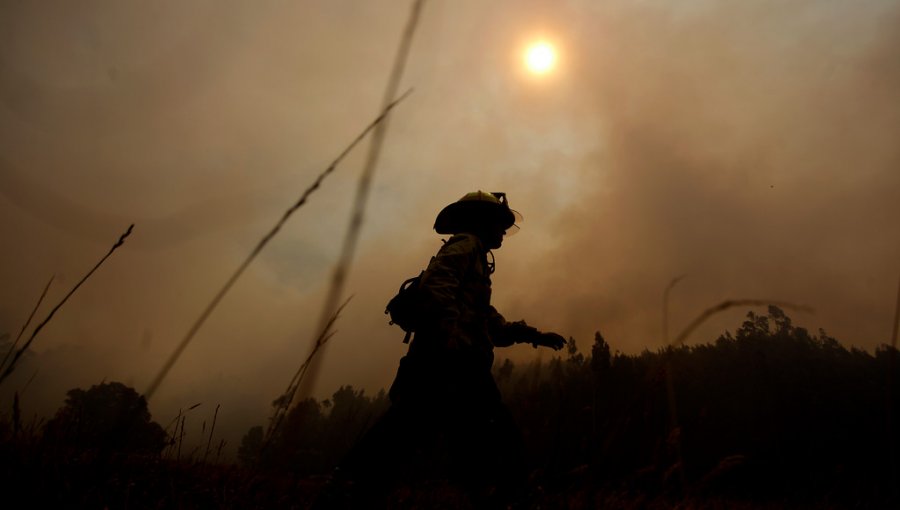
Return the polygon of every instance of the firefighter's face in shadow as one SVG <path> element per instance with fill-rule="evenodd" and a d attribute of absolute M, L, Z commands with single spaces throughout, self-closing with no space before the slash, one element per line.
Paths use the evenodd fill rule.
<path fill-rule="evenodd" d="M 503 238 L 506 233 L 505 229 L 497 225 L 484 225 L 476 234 L 479 237 L 486 248 L 491 250 L 500 248 L 502 244 Z"/>

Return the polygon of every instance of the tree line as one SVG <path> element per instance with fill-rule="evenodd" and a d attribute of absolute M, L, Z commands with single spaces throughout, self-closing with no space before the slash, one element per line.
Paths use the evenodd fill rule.
<path fill-rule="evenodd" d="M 623 491 L 633 495 L 711 496 L 752 500 L 847 502 L 849 506 L 897 502 L 897 418 L 900 401 L 900 378 L 894 375 L 898 351 L 885 345 L 872 352 L 846 347 L 820 329 L 816 334 L 793 324 L 784 311 L 772 305 L 764 315 L 750 312 L 735 333 L 725 332 L 712 343 L 625 354 L 614 351 L 599 331 L 585 350 L 570 338 L 563 355 L 519 365 L 507 359 L 495 363 L 494 376 L 523 436 L 535 481 L 554 494 L 578 494 L 588 502 L 597 491 Z M 371 424 L 386 410 L 390 402 L 383 390 L 374 395 L 343 385 L 328 400 L 306 399 L 293 406 L 274 433 L 261 426 L 251 428 L 242 439 L 234 474 L 191 470 L 170 453 L 178 444 L 178 423 L 164 428 L 151 420 L 145 399 L 131 388 L 115 382 L 69 391 L 66 402 L 49 421 L 25 431 L 17 412 L 0 415 L 0 444 L 5 478 L 27 485 L 58 471 L 60 480 L 37 483 L 78 489 L 67 478 L 90 475 L 90 466 L 126 465 L 151 487 L 198 486 L 219 498 L 229 489 L 209 489 L 208 484 L 233 484 L 236 476 L 250 484 L 275 482 L 287 475 L 296 480 L 327 476 Z M 247 488 L 243 495 L 263 494 Z"/>
<path fill-rule="evenodd" d="M 507 359 L 494 365 L 495 379 L 522 433 L 535 473 L 548 482 L 588 487 L 617 486 L 654 493 L 704 491 L 731 496 L 788 498 L 812 493 L 854 498 L 863 487 L 876 498 L 887 497 L 900 482 L 895 468 L 897 423 L 891 415 L 900 405 L 898 377 L 887 388 L 897 351 L 882 345 L 873 353 L 845 346 L 821 329 L 816 334 L 795 325 L 780 307 L 770 306 L 765 315 L 750 311 L 737 331 L 724 333 L 712 343 L 668 348 L 631 355 L 613 352 L 599 331 L 584 352 L 571 337 L 563 356 L 518 365 Z M 326 474 L 389 403 L 382 392 L 372 397 L 350 387 L 342 387 L 328 401 L 307 400 L 294 407 L 285 423 L 262 450 L 263 428 L 249 430 L 241 446 L 240 461 L 305 474 Z"/>

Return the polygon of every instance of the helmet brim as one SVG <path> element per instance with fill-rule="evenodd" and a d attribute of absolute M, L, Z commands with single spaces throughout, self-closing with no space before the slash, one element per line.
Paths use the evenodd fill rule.
<path fill-rule="evenodd" d="M 520 231 L 521 225 L 524 221 L 523 217 L 518 211 L 510 209 L 514 216 L 515 220 L 514 224 L 506 228 L 505 237 L 509 237 L 514 235 Z"/>
<path fill-rule="evenodd" d="M 459 201 L 450 204 L 442 209 L 435 220 L 434 229 L 438 234 L 454 234 L 467 231 L 477 230 L 484 227 L 495 226 L 504 230 L 510 230 L 516 223 L 521 221 L 522 216 L 503 204 L 480 201 Z"/>

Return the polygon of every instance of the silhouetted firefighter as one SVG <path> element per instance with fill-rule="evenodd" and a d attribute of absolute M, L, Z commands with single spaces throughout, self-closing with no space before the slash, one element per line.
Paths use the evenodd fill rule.
<path fill-rule="evenodd" d="M 509 322 L 491 305 L 491 274 L 495 271 L 492 250 L 500 248 L 504 235 L 513 228 L 518 214 L 509 208 L 505 194 L 476 191 L 447 206 L 438 214 L 433 228 L 440 234 L 451 234 L 420 276 L 388 306 L 394 320 L 415 333 L 407 354 L 403 357 L 390 391 L 391 407 L 350 453 L 337 473 L 353 483 L 357 497 L 384 496 L 399 484 L 414 487 L 425 481 L 447 480 L 463 488 L 478 506 L 501 501 L 523 488 L 528 474 L 520 434 L 503 402 L 491 372 L 494 348 L 524 343 L 561 349 L 566 340 L 556 333 L 543 333 L 521 321 Z"/>

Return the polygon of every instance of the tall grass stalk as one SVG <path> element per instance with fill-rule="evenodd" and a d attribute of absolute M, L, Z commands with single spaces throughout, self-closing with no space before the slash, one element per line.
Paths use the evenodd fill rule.
<path fill-rule="evenodd" d="M 227 441 L 223 439 L 219 441 L 219 443 L 216 454 L 216 462 L 218 463 L 220 459 L 223 450 L 227 443 Z"/>
<path fill-rule="evenodd" d="M 38 300 L 14 341 L 11 345 L 0 364 L 0 369 L 2 369 L 6 364 L 9 358 L 15 350 L 20 340 L 40 306 L 55 276 L 55 275 L 49 279 L 42 292 Z"/>
<path fill-rule="evenodd" d="M 174 419 L 167 424 L 163 429 L 169 438 L 166 449 L 162 452 L 162 456 L 171 458 L 177 446 L 178 452 L 177 457 L 180 458 L 181 442 L 183 439 L 185 422 L 188 413 L 193 410 L 201 406 L 203 402 L 198 402 L 185 409 L 180 407 Z M 168 434 L 171 427 L 172 429 L 171 435 Z"/>
<path fill-rule="evenodd" d="M 337 309 L 320 333 L 306 359 L 294 375 L 282 396 L 277 400 L 278 404 L 268 427 L 261 449 L 265 450 L 272 438 L 276 434 L 288 412 L 303 381 L 313 361 L 322 348 L 335 333 L 332 329 L 343 310 L 351 300 L 352 295 Z"/>
<path fill-rule="evenodd" d="M 669 300 L 670 294 L 674 287 L 687 275 L 681 275 L 672 279 L 666 287 L 663 293 L 662 306 L 662 320 L 661 333 L 663 345 L 668 345 L 669 341 L 668 336 L 668 320 Z"/>
<path fill-rule="evenodd" d="M 178 430 L 183 414 L 183 410 L 180 408 L 176 416 L 164 429 L 164 431 L 169 438 L 166 447 L 162 453 L 162 457 L 171 457 L 171 454 L 177 441 Z M 174 424 L 174 428 L 172 431 L 171 436 L 168 435 L 170 429 Z"/>
<path fill-rule="evenodd" d="M 204 462 L 206 461 L 209 455 L 217 418 L 218 413 L 220 408 L 220 404 L 217 404 L 215 411 L 213 420 L 212 422 L 208 441 L 204 455 Z"/>
<path fill-rule="evenodd" d="M 359 179 L 351 218 L 345 236 L 340 257 L 332 275 L 332 279 L 319 320 L 319 330 L 323 329 L 329 318 L 333 316 L 341 299 L 347 275 L 350 269 L 363 222 L 370 189 L 388 127 L 388 121 L 377 126 L 373 134 L 363 171 Z M 425 0 L 414 0 L 394 61 L 392 70 L 382 100 L 382 105 L 389 105 L 397 93 L 406 64 L 414 35 Z M 306 396 L 312 393 L 317 378 L 322 355 L 309 368 L 309 375 L 306 379 L 301 395 Z M 315 344 L 311 349 L 319 349 Z"/>
<path fill-rule="evenodd" d="M 95 265 L 65 296 L 51 311 L 48 315 L 34 330 L 28 340 L 16 353 L 0 377 L 0 385 L 11 374 L 15 367 L 16 363 L 22 355 L 30 346 L 38 334 L 48 322 L 52 319 L 55 314 L 92 274 L 123 244 L 125 240 L 132 232 L 134 224 L 131 224 L 110 249 Z"/>
<path fill-rule="evenodd" d="M 285 212 L 269 232 L 265 234 L 248 256 L 238 267 L 204 309 L 174 350 L 155 377 L 144 394 L 148 400 L 150 399 L 199 330 L 230 289 L 256 257 L 268 243 L 280 230 L 294 212 L 306 203 L 310 195 L 320 187 L 325 178 L 335 170 L 338 165 L 366 135 L 382 123 L 387 117 L 390 111 L 408 96 L 413 91 L 410 89 L 400 97 L 386 105 L 381 112 L 329 165 L 302 194 L 298 200 L 289 208 Z"/>
<path fill-rule="evenodd" d="M 186 415 L 184 415 L 181 420 L 179 437 L 177 445 L 177 453 L 176 460 L 181 460 L 181 454 L 182 446 L 185 435 L 185 429 Z"/>
<path fill-rule="evenodd" d="M 718 313 L 734 307 L 743 306 L 767 306 L 772 305 L 791 310 L 813 313 L 814 311 L 811 307 L 807 306 L 772 300 L 750 299 L 738 299 L 734 300 L 727 300 L 707 309 L 696 317 L 695 319 L 684 328 L 670 345 L 672 347 L 676 347 L 682 345 L 689 335 L 710 317 Z"/>
<path fill-rule="evenodd" d="M 668 293 L 682 277 L 678 277 L 672 280 L 664 292 L 663 304 L 664 316 L 663 335 L 668 348 L 664 357 L 665 361 L 666 390 L 670 419 L 670 440 L 674 443 L 678 464 L 677 468 L 682 491 L 686 486 L 681 438 L 677 408 L 677 403 L 671 359 L 675 348 L 683 344 L 689 335 L 713 315 L 734 307 L 743 306 L 767 306 L 772 305 L 794 310 L 813 312 L 813 309 L 807 306 L 772 300 L 746 299 L 727 300 L 705 310 L 686 326 L 672 342 L 668 343 L 667 318 Z"/>
<path fill-rule="evenodd" d="M 672 371 L 671 352 L 666 354 L 666 364 L 665 369 L 670 426 L 670 437 L 674 442 L 675 449 L 678 466 L 677 468 L 680 486 L 683 492 L 686 484 L 683 462 L 682 445 L 680 431 Z M 663 292 L 662 315 L 662 329 L 661 327 L 663 345 L 669 345 L 668 330 L 668 313 L 670 293 L 680 280 L 681 281 L 686 275 L 681 275 L 672 279 Z"/>
<path fill-rule="evenodd" d="M 168 432 L 168 430 L 173 426 L 171 425 L 177 424 L 183 414 L 183 410 L 181 409 L 180 408 L 176 416 L 164 429 L 164 431 Z"/>
<path fill-rule="evenodd" d="M 35 370 L 32 375 L 19 391 L 19 395 L 24 395 L 25 392 L 29 387 L 33 381 L 36 377 L 39 371 Z"/>

